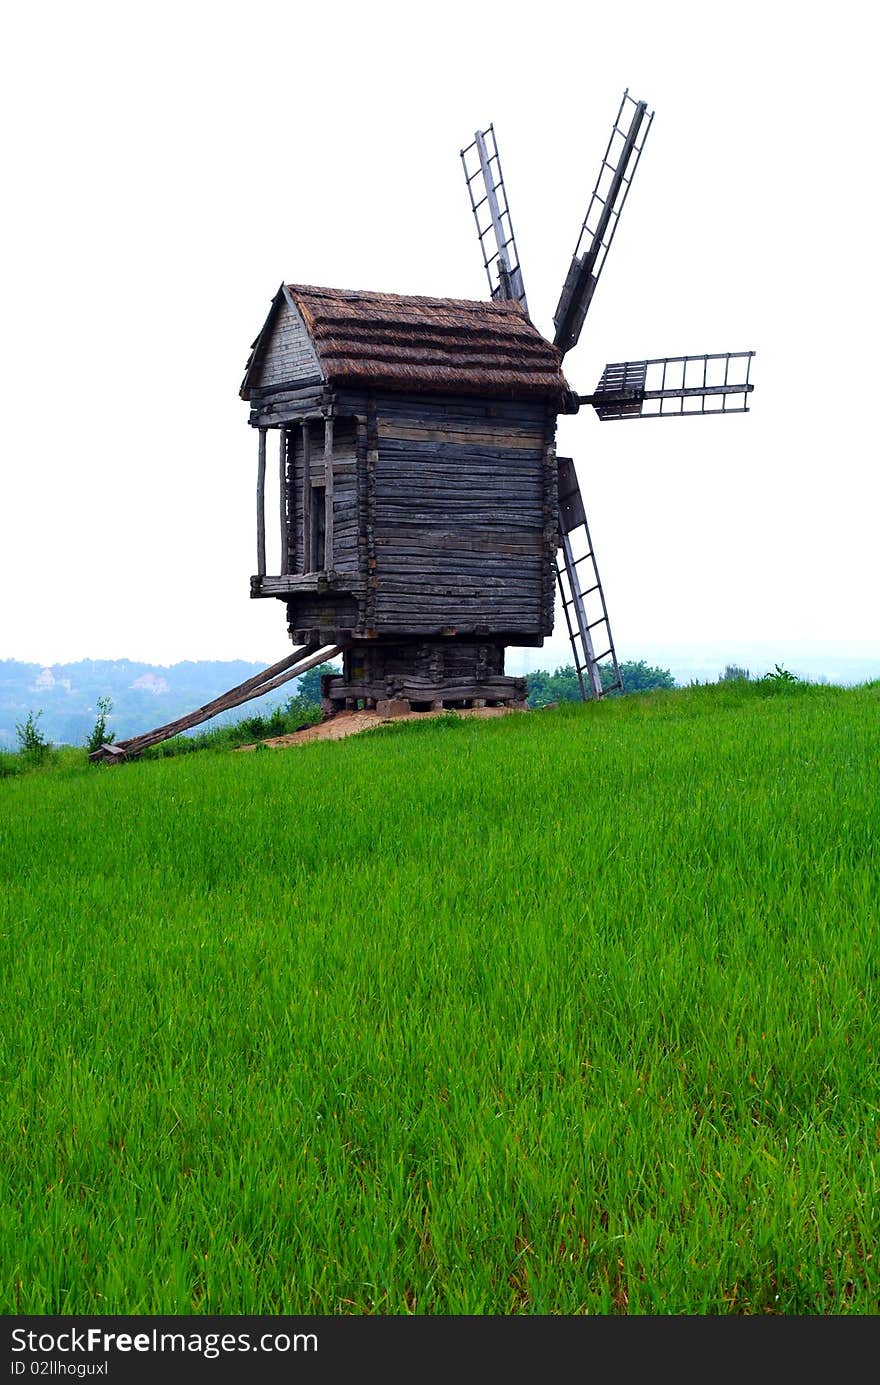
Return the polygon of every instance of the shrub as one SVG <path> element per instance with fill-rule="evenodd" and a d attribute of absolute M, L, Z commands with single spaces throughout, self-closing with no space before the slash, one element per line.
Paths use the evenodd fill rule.
<path fill-rule="evenodd" d="M 296 680 L 296 697 L 290 701 L 298 700 L 305 706 L 321 707 L 321 677 L 326 674 L 338 674 L 342 671 L 331 662 L 327 662 L 307 671 Z"/>
<path fill-rule="evenodd" d="M 796 684 L 801 681 L 796 675 L 778 664 L 775 664 L 775 671 L 765 673 L 760 680 L 763 683 L 778 686 L 786 686 Z"/>
<path fill-rule="evenodd" d="M 88 737 L 86 744 L 89 755 L 97 750 L 104 744 L 112 744 L 116 734 L 107 730 L 107 718 L 113 707 L 112 700 L 107 696 L 102 696 L 97 699 L 97 716 L 94 727 Z"/>
<path fill-rule="evenodd" d="M 16 723 L 15 729 L 21 752 L 28 760 L 39 763 L 43 760 L 51 747 L 50 742 L 46 739 L 37 726 L 37 722 L 43 714 L 41 709 L 35 714 L 29 710 L 24 723 Z"/>

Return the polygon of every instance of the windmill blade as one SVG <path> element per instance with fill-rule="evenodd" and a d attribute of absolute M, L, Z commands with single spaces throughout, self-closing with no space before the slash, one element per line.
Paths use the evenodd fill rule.
<path fill-rule="evenodd" d="M 578 403 L 592 405 L 602 421 L 632 418 L 697 416 L 709 414 L 749 412 L 747 400 L 754 387 L 749 378 L 753 352 L 719 353 L 607 364 L 593 395 L 578 396 Z"/>
<path fill-rule="evenodd" d="M 594 292 L 612 242 L 653 117 L 653 111 L 648 115 L 646 102 L 636 102 L 626 89 L 612 131 L 554 318 L 555 334 L 554 343 L 565 353 L 577 343 Z"/>
<path fill-rule="evenodd" d="M 461 151 L 466 183 L 477 230 L 479 242 L 492 298 L 516 300 L 529 312 L 493 125 L 485 131 L 477 131 L 472 143 Z"/>

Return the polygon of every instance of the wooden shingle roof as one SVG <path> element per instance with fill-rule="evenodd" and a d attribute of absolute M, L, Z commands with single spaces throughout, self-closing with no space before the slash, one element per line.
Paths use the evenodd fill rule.
<path fill-rule="evenodd" d="M 413 392 L 457 392 L 502 397 L 540 397 L 563 400 L 569 388 L 560 370 L 561 352 L 542 337 L 518 303 L 507 301 L 473 301 L 325 288 L 294 284 L 286 286 L 285 295 L 301 316 L 328 385 L 377 387 Z M 259 352 L 259 337 L 251 359 Z"/>

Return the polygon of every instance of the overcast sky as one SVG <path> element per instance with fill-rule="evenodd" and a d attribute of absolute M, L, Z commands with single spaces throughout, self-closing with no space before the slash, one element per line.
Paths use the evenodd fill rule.
<path fill-rule="evenodd" d="M 533 319 L 546 334 L 624 86 L 657 113 L 580 345 L 566 357 L 566 375 L 580 393 L 593 388 L 607 360 L 754 348 L 752 411 L 743 416 L 601 424 L 590 409 L 560 422 L 559 451 L 575 456 L 620 657 L 662 659 L 664 649 L 715 647 L 736 658 L 760 640 L 781 650 L 830 646 L 878 659 L 877 247 L 875 108 L 876 9 L 865 4 L 558 4 L 513 5 L 281 4 L 102 4 L 18 6 L 6 17 L 2 75 L 4 155 L 0 657 L 62 663 L 80 658 L 277 660 L 288 647 L 283 604 L 248 599 L 255 554 L 256 441 L 238 392 L 248 351 L 281 281 L 480 299 L 487 293 L 458 154 L 476 130 L 494 120 Z M 530 666 L 566 658 L 557 637 Z"/>

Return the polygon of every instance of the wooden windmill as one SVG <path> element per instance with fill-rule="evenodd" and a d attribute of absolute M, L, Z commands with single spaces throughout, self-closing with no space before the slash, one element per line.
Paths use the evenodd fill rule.
<path fill-rule="evenodd" d="M 578 340 L 653 118 L 625 91 L 556 311 L 553 344 L 531 322 L 493 127 L 478 132 L 461 156 L 491 295 L 483 303 L 282 284 L 250 353 L 241 392 L 258 435 L 257 564 L 250 595 L 284 600 L 295 652 L 196 711 L 145 734 L 98 748 L 91 758 L 117 762 L 276 688 L 332 656 L 343 654 L 343 674 L 322 680 L 325 713 L 365 705 L 389 712 L 445 707 L 525 705 L 525 680 L 504 674 L 505 646 L 540 646 L 553 629 L 556 584 L 561 594 L 582 695 L 597 697 L 622 684 L 574 463 L 555 454 L 556 417 L 590 404 L 602 421 L 747 411 L 751 351 L 609 363 L 592 395 L 577 395 L 560 372 L 562 359 Z M 280 554 L 277 573 L 267 573 L 265 494 L 268 438 L 277 438 Z"/>
<path fill-rule="evenodd" d="M 291 638 L 311 663 L 323 648 L 343 655 L 343 674 L 324 679 L 325 712 L 373 704 L 392 709 L 523 704 L 525 680 L 504 674 L 505 646 L 539 645 L 552 630 L 558 582 L 583 696 L 602 696 L 601 665 L 611 668 L 610 686 L 620 686 L 620 675 L 574 465 L 555 453 L 556 416 L 589 403 L 603 420 L 746 410 L 751 351 L 609 364 L 592 395 L 576 395 L 560 372 L 563 356 L 578 340 L 650 127 L 646 105 L 624 94 L 556 312 L 554 342 L 547 342 L 531 323 L 493 128 L 480 132 L 461 154 L 491 295 L 486 303 L 282 284 L 250 354 L 241 391 L 259 438 L 257 571 L 251 580 L 251 596 L 285 601 Z M 279 572 L 266 571 L 265 482 L 268 438 L 277 437 L 280 544 Z"/>

